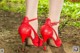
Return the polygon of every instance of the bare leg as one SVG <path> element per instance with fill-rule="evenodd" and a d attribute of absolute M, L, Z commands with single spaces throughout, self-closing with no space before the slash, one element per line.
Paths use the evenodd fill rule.
<path fill-rule="evenodd" d="M 49 5 L 50 3 L 49 8 L 49 17 L 51 20 L 51 22 L 59 22 L 60 19 L 60 15 L 62 8 L 64 0 L 49 0 Z M 59 24 L 58 24 L 54 26 L 53 27 L 57 33 L 58 35 L 58 28 Z M 50 41 L 50 44 L 53 45 L 53 41 Z M 55 39 L 56 41 L 56 37 L 54 33 L 53 35 L 55 36 L 53 36 Z"/>
<path fill-rule="evenodd" d="M 37 18 L 37 12 L 38 0 L 25 0 L 26 2 L 26 12 L 25 16 L 26 16 L 30 19 L 28 20 L 35 18 Z M 34 29 L 37 33 L 38 25 L 38 20 L 33 20 L 35 21 L 30 22 L 30 24 Z M 34 45 L 33 44 L 31 39 L 28 39 L 28 43 L 26 44 L 30 45 Z M 34 39 L 34 33 L 32 32 L 31 34 Z"/>

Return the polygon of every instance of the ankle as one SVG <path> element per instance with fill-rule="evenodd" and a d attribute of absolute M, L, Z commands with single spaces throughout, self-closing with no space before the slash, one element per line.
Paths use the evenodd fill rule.
<path fill-rule="evenodd" d="M 34 20 L 36 21 L 29 22 L 29 23 L 37 33 L 38 25 L 38 20 Z"/>

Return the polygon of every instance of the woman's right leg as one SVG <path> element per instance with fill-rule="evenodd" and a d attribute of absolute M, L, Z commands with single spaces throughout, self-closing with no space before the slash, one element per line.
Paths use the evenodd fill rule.
<path fill-rule="evenodd" d="M 26 4 L 26 12 L 25 16 L 27 16 L 29 20 L 32 19 L 37 18 L 37 10 L 38 4 L 38 0 L 25 0 Z M 38 20 L 33 20 L 35 21 L 29 22 L 32 27 L 33 27 L 36 32 L 37 32 L 38 26 Z M 33 40 L 29 39 L 28 38 L 27 45 L 33 45 L 32 41 Z M 31 34 L 34 39 L 34 33 L 32 32 Z"/>

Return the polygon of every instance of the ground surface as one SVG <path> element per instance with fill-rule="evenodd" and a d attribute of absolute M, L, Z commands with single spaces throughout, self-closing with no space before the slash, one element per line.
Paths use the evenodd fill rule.
<path fill-rule="evenodd" d="M 47 51 L 43 51 L 43 48 L 42 47 L 38 48 L 26 46 L 25 52 L 22 52 L 22 45 L 20 37 L 17 31 L 18 28 L 20 24 L 23 17 L 21 14 L 17 13 L 8 12 L 1 10 L 0 11 L 0 48 L 3 48 L 5 52 L 6 53 L 74 53 L 72 52 L 73 50 L 73 46 L 80 46 L 80 28 L 77 28 L 73 26 L 68 26 L 66 25 L 59 30 L 61 32 L 59 33 L 61 38 L 63 42 L 63 45 L 59 48 L 58 48 L 47 46 Z M 39 21 L 40 25 L 44 23 L 45 18 L 39 18 Z M 63 18 L 60 19 L 63 20 Z M 78 53 L 80 53 L 79 51 Z"/>

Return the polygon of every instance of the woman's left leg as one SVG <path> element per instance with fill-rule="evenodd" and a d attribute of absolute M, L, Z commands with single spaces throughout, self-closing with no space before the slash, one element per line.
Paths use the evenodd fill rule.
<path fill-rule="evenodd" d="M 64 0 L 49 0 L 49 17 L 52 23 L 53 22 L 59 22 L 60 18 L 60 16 L 63 4 Z M 57 33 L 58 35 L 58 28 L 59 24 L 53 26 L 54 29 Z M 53 36 L 55 40 L 57 39 L 55 34 L 54 32 Z M 50 44 L 53 45 L 53 41 L 51 40 L 50 39 Z"/>

